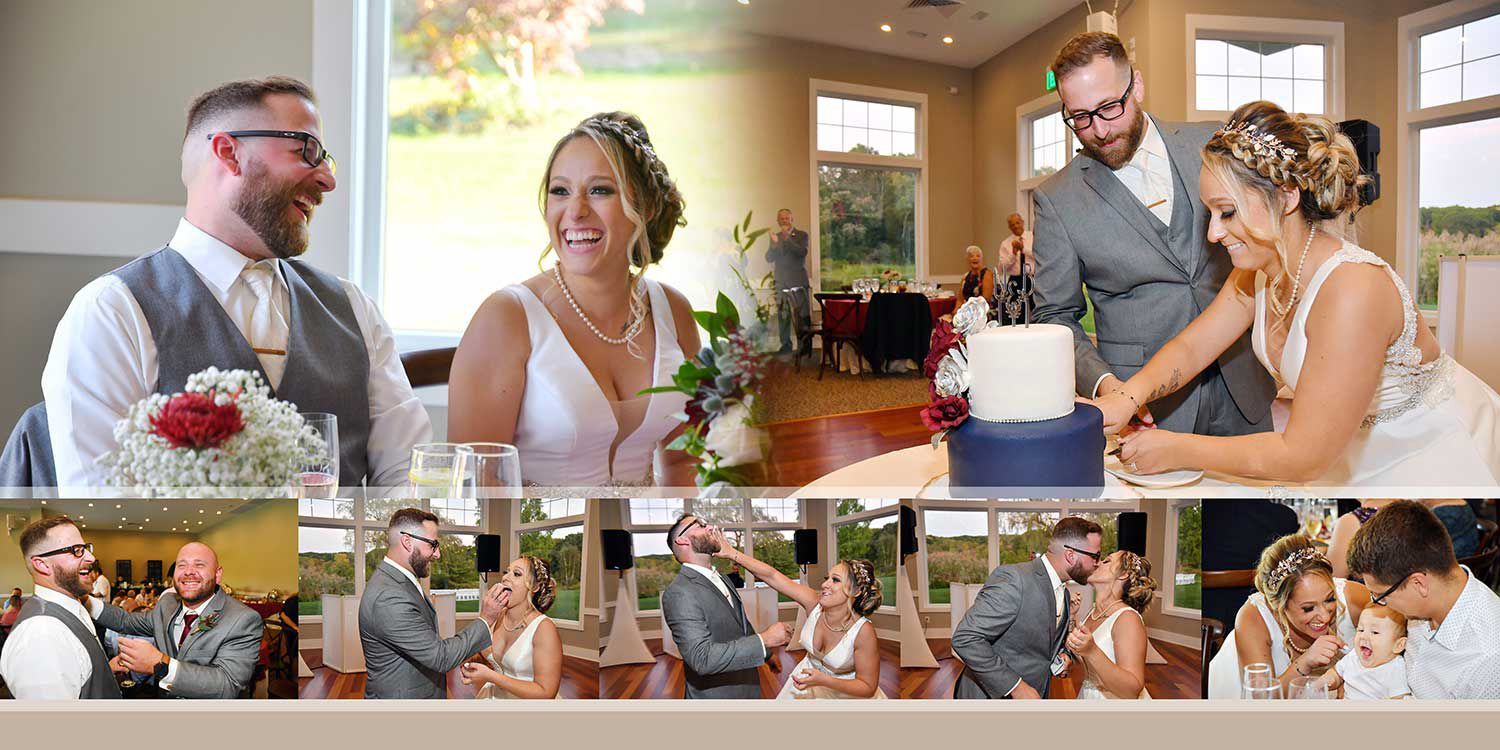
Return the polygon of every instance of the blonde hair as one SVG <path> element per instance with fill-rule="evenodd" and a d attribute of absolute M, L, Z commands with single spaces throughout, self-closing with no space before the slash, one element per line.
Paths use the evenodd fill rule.
<path fill-rule="evenodd" d="M 1136 611 L 1143 614 L 1154 597 L 1158 583 L 1151 575 L 1152 566 L 1149 560 L 1128 550 L 1120 550 L 1120 568 L 1122 580 L 1121 600 Z"/>
<path fill-rule="evenodd" d="M 551 576 L 549 567 L 545 561 L 538 557 L 529 555 L 522 558 L 527 562 L 533 577 L 533 587 L 529 597 L 532 605 L 539 613 L 546 613 L 555 601 L 556 589 L 555 579 Z"/>
<path fill-rule="evenodd" d="M 1261 593 L 1282 631 L 1284 647 L 1288 656 L 1295 653 L 1291 637 L 1293 631 L 1285 611 L 1297 584 L 1304 576 L 1311 575 L 1323 578 L 1336 591 L 1331 563 L 1319 552 L 1311 539 L 1303 534 L 1292 534 L 1280 538 L 1264 549 L 1255 572 L 1254 587 Z M 1343 604 L 1336 599 L 1336 619 L 1343 614 Z"/>
<path fill-rule="evenodd" d="M 848 572 L 849 597 L 852 611 L 859 616 L 869 616 L 882 605 L 883 591 L 882 581 L 875 575 L 874 565 L 867 559 L 842 559 L 838 564 L 843 564 Z"/>
<path fill-rule="evenodd" d="M 1272 222 L 1264 228 L 1243 224 L 1253 240 L 1273 246 L 1283 269 L 1270 283 L 1266 293 L 1278 298 L 1281 287 L 1290 280 L 1294 261 L 1289 256 L 1280 218 L 1285 206 L 1280 188 L 1300 190 L 1298 212 L 1309 226 L 1338 239 L 1355 240 L 1354 218 L 1359 207 L 1359 190 L 1371 181 L 1362 171 L 1352 143 L 1331 120 L 1320 116 L 1287 113 L 1277 105 L 1265 100 L 1244 104 L 1233 113 L 1228 124 L 1216 132 L 1202 149 L 1202 165 L 1225 187 L 1243 220 L 1246 206 L 1252 196 L 1264 205 Z"/>

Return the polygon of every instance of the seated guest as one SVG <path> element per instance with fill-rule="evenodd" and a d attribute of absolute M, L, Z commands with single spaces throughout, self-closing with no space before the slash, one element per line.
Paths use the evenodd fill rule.
<path fill-rule="evenodd" d="M 1406 675 L 1413 697 L 1443 699 L 1500 699 L 1500 598 L 1455 558 L 1451 541 L 1441 520 L 1420 502 L 1401 500 L 1385 506 L 1357 531 L 1350 545 L 1347 562 L 1350 569 L 1363 576 L 1374 604 L 1383 604 L 1407 617 Z"/>
<path fill-rule="evenodd" d="M 189 375 L 211 367 L 258 371 L 276 398 L 295 404 L 301 411 L 334 413 L 338 421 L 340 478 L 349 485 L 395 486 L 404 484 L 413 444 L 431 439 L 431 425 L 401 366 L 393 335 L 370 298 L 352 284 L 296 259 L 307 250 L 313 210 L 336 185 L 333 161 L 321 142 L 321 125 L 312 90 L 294 78 L 275 77 L 226 83 L 199 96 L 189 108 L 181 155 L 181 176 L 188 193 L 185 214 L 166 246 L 90 282 L 76 294 L 56 330 L 42 380 L 45 402 L 29 410 L 0 460 L 0 486 L 101 487 L 109 475 L 98 459 L 117 448 L 113 428 L 132 405 L 152 394 L 181 392 Z M 51 458 L 38 455 L 45 443 Z"/>
<path fill-rule="evenodd" d="M 3 611 L 0 615 L 0 626 L 7 627 L 11 627 L 15 622 L 19 615 L 22 604 L 22 595 L 18 587 L 12 593 L 4 602 L 5 606 Z"/>
<path fill-rule="evenodd" d="M 1433 511 L 1434 515 L 1444 524 L 1453 543 L 1455 557 L 1462 558 L 1474 555 L 1478 550 L 1479 539 L 1476 516 L 1467 502 L 1461 499 L 1427 499 L 1419 501 Z M 1334 527 L 1329 544 L 1329 556 L 1337 576 L 1361 580 L 1347 568 L 1347 555 L 1350 543 L 1357 529 L 1374 516 L 1379 509 L 1391 503 L 1392 499 L 1361 499 L 1359 507 L 1339 517 Z"/>
<path fill-rule="evenodd" d="M 995 276 L 992 269 L 984 265 L 982 248 L 971 244 L 966 249 L 966 258 L 967 270 L 963 278 L 959 305 L 973 297 L 982 297 L 987 300 L 992 300 L 995 290 Z"/>
<path fill-rule="evenodd" d="M 0 612 L 8 611 L 13 605 L 17 606 L 21 603 L 22 593 L 22 588 L 16 587 L 11 590 L 11 595 L 4 600 L 0 602 Z"/>

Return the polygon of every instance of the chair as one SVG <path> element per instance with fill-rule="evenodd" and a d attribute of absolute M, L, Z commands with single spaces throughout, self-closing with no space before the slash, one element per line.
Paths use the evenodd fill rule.
<path fill-rule="evenodd" d="M 456 350 L 455 346 L 435 349 L 419 350 L 402 353 L 400 357 L 403 368 L 413 388 L 438 385 L 444 385 L 448 383 Z"/>
<path fill-rule="evenodd" d="M 1200 662 L 1201 696 L 1207 698 L 1209 674 L 1209 664 L 1223 644 L 1227 636 L 1226 625 L 1221 621 L 1213 618 L 1205 617 L 1201 619 Z"/>
<path fill-rule="evenodd" d="M 1208 571 L 1202 571 L 1202 589 L 1240 588 L 1254 585 L 1255 570 Z"/>
<path fill-rule="evenodd" d="M 1477 579 L 1493 585 L 1491 580 L 1497 558 L 1500 558 L 1500 534 L 1497 534 L 1497 523 L 1485 519 L 1477 519 L 1480 543 L 1475 554 L 1458 560 L 1461 565 L 1466 565 Z"/>
<path fill-rule="evenodd" d="M 852 345 L 857 357 L 864 358 L 859 342 L 860 332 L 858 325 L 858 304 L 863 295 L 852 293 L 818 293 L 813 296 L 818 302 L 820 313 L 820 323 L 813 330 L 821 339 L 821 353 L 818 380 L 822 379 L 824 366 L 831 361 L 835 372 L 839 371 L 840 346 L 844 344 Z M 827 303 L 833 300 L 845 300 L 854 303 L 849 305 L 838 305 L 831 308 Z"/>

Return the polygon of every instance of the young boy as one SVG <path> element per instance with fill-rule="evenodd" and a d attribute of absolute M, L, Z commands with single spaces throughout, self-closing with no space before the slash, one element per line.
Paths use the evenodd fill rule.
<path fill-rule="evenodd" d="M 1342 685 L 1345 699 L 1375 700 L 1408 697 L 1410 693 L 1406 678 L 1406 668 L 1404 656 L 1407 641 L 1406 618 L 1401 613 L 1382 605 L 1371 604 L 1363 610 L 1357 628 L 1354 648 L 1323 676 L 1331 693 Z"/>

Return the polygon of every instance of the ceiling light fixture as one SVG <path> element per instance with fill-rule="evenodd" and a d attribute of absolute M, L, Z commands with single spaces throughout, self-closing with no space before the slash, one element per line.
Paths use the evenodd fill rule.
<path fill-rule="evenodd" d="M 881 24 L 879 28 L 882 32 L 886 32 L 888 33 L 892 31 L 892 26 L 887 23 L 885 24 Z"/>
<path fill-rule="evenodd" d="M 949 36 L 944 36 L 942 39 L 942 43 L 950 45 L 954 43 L 953 37 Z"/>

